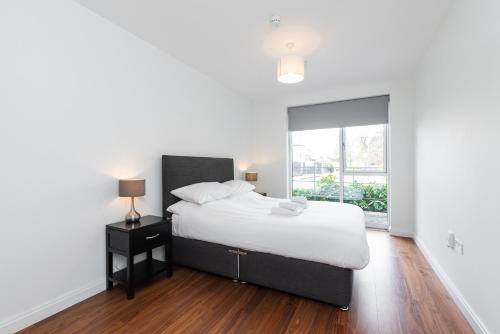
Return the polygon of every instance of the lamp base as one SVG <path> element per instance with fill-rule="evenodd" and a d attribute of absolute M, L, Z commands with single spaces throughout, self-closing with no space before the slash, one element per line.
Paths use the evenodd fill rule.
<path fill-rule="evenodd" d="M 135 223 L 140 221 L 141 216 L 137 211 L 133 210 L 130 210 L 125 217 L 125 221 L 128 223 Z"/>
<path fill-rule="evenodd" d="M 134 197 L 132 197 L 131 200 L 131 207 L 130 211 L 126 214 L 125 219 L 126 222 L 129 223 L 135 223 L 140 221 L 141 215 L 135 210 L 134 203 Z"/>

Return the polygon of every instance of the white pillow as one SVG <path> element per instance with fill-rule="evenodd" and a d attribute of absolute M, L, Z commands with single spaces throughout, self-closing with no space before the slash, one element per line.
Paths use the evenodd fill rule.
<path fill-rule="evenodd" d="M 224 185 L 230 186 L 231 190 L 231 196 L 234 196 L 242 194 L 253 191 L 255 188 L 255 186 L 247 182 L 240 180 L 232 180 L 224 182 Z"/>
<path fill-rule="evenodd" d="M 194 203 L 201 204 L 220 199 L 227 197 L 231 195 L 231 189 L 227 186 L 217 182 L 202 182 L 175 189 L 170 192 L 171 194 L 184 200 L 190 202 Z"/>
<path fill-rule="evenodd" d="M 167 208 L 167 211 L 171 213 L 179 215 L 181 214 L 183 210 L 191 208 L 197 204 L 193 203 L 192 203 L 182 200 L 173 204 Z"/>

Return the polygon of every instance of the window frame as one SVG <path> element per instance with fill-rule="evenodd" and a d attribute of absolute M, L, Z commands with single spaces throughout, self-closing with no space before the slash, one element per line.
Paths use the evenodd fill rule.
<path fill-rule="evenodd" d="M 374 172 L 366 170 L 348 171 L 345 170 L 346 163 L 345 160 L 345 127 L 339 128 L 341 159 L 338 160 L 340 164 L 339 169 L 340 175 L 339 182 L 344 188 L 344 176 L 385 176 L 387 184 L 387 223 L 382 225 L 374 224 L 367 224 L 366 227 L 379 229 L 390 230 L 392 224 L 391 221 L 391 208 L 392 204 L 391 197 L 391 177 L 389 163 L 390 159 L 389 154 L 389 124 L 380 124 L 384 126 L 383 137 L 384 143 L 383 147 L 384 151 L 384 158 L 383 160 L 384 166 L 383 170 Z M 287 192 L 289 197 L 291 198 L 293 191 L 293 131 L 287 131 L 288 147 L 288 160 L 287 169 L 288 187 Z M 344 203 L 344 192 L 343 189 L 340 193 L 339 203 Z"/>

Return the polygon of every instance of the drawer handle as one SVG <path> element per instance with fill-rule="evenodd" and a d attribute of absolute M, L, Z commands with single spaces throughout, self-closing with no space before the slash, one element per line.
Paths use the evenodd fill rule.
<path fill-rule="evenodd" d="M 148 236 L 147 235 L 146 240 L 154 239 L 160 236 L 160 235 L 158 232 L 156 235 L 152 236 Z"/>

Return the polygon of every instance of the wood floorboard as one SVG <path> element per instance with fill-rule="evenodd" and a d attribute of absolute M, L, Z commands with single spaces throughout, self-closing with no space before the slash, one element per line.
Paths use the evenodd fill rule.
<path fill-rule="evenodd" d="M 118 288 L 101 293 L 25 329 L 21 333 L 202 333 L 377 333 L 474 333 L 413 241 L 405 238 L 391 237 L 386 232 L 368 231 L 371 256 L 370 264 L 363 270 L 355 272 L 352 304 L 348 312 L 339 311 L 338 307 L 248 284 L 235 283 L 228 279 L 184 268 L 177 268 L 171 279 L 159 278 L 148 286 L 138 289 L 134 300 L 127 300 L 124 289 Z"/>

